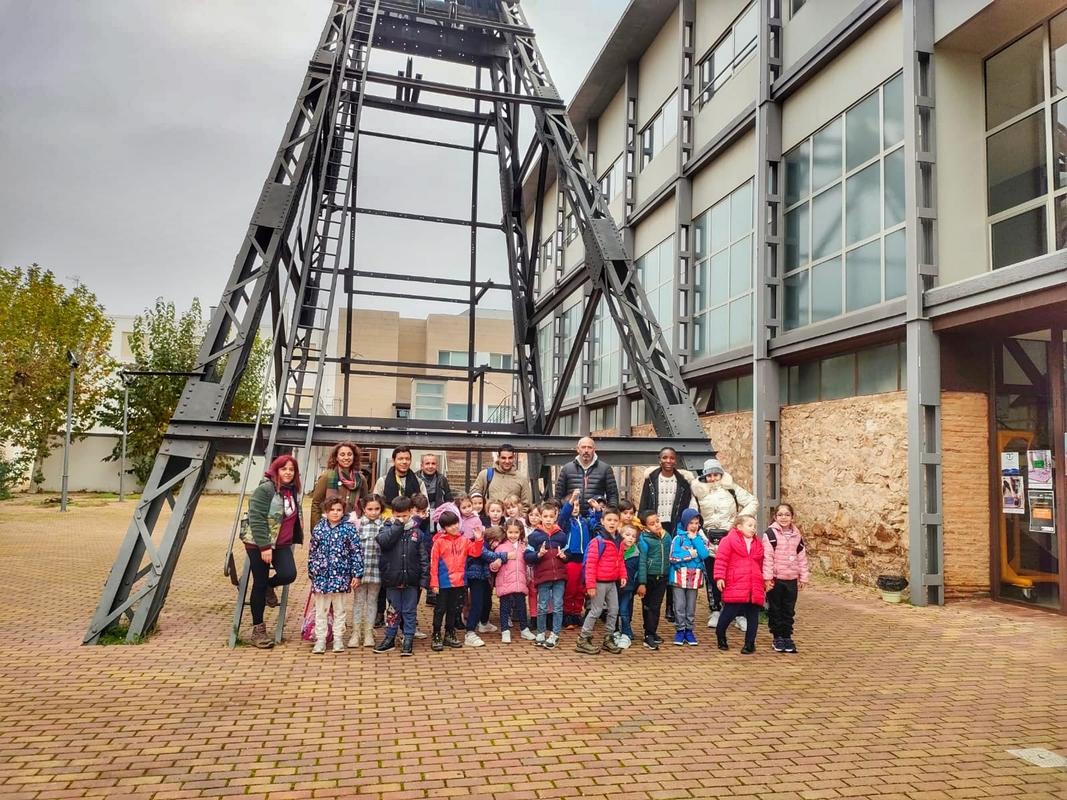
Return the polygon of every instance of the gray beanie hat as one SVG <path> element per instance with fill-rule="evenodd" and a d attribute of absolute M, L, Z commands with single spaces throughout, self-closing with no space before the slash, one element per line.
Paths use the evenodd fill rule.
<path fill-rule="evenodd" d="M 714 458 L 710 458 L 705 461 L 700 476 L 702 478 L 710 474 L 716 474 L 723 475 L 725 472 L 720 462 Z"/>

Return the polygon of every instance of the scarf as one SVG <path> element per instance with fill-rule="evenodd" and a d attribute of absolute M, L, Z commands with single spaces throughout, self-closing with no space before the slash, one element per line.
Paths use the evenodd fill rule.
<path fill-rule="evenodd" d="M 412 497 L 420 492 L 419 482 L 413 472 L 409 470 L 403 477 L 404 485 L 402 490 L 400 486 L 397 473 L 395 468 L 390 470 L 386 473 L 384 485 L 384 495 L 387 502 L 391 502 L 399 496 Z"/>
<path fill-rule="evenodd" d="M 353 469 L 348 477 L 345 476 L 340 467 L 337 467 L 334 475 L 337 485 L 330 488 L 339 488 L 342 486 L 350 492 L 355 490 L 357 483 L 357 476 L 360 474 Z"/>
<path fill-rule="evenodd" d="M 434 473 L 431 477 L 422 472 L 418 474 L 422 480 L 425 487 L 426 493 L 432 505 L 435 505 L 437 501 L 437 495 L 440 477 L 440 473 Z"/>

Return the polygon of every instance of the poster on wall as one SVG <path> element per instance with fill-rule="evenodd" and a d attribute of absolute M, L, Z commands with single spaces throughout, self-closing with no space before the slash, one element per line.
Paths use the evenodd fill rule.
<path fill-rule="evenodd" d="M 1002 511 L 1006 514 L 1025 514 L 1025 501 L 1022 477 L 1006 475 L 1001 477 Z"/>
<path fill-rule="evenodd" d="M 1031 532 L 1051 534 L 1055 532 L 1053 511 L 1054 503 L 1054 491 L 1042 489 L 1031 489 L 1029 493 L 1030 517 L 1029 529 Z"/>
<path fill-rule="evenodd" d="M 1001 472 L 1002 476 L 1021 476 L 1020 463 L 1020 454 L 1017 452 L 1001 452 Z"/>
<path fill-rule="evenodd" d="M 1050 450 L 1028 450 L 1027 455 L 1028 468 L 1027 473 L 1027 484 L 1030 489 L 1052 489 L 1052 459 Z"/>

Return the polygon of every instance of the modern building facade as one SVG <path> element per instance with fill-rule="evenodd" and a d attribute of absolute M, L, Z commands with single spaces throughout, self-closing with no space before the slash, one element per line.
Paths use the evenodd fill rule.
<path fill-rule="evenodd" d="M 655 311 L 695 396 L 704 427 L 735 480 L 755 488 L 765 508 L 781 499 L 795 506 L 817 569 L 866 584 L 887 573 L 909 576 L 912 601 L 923 605 L 975 594 L 1067 612 L 1067 486 L 1064 479 L 1067 274 L 1067 3 L 1028 0 L 632 0 L 568 108 Z M 601 432 L 652 435 L 611 319 L 598 314 L 571 386 L 555 385 L 585 302 L 576 271 L 583 259 L 583 240 L 559 191 L 549 191 L 542 209 L 529 209 L 528 233 L 539 252 L 536 323 L 547 394 L 566 392 L 559 433 Z"/>

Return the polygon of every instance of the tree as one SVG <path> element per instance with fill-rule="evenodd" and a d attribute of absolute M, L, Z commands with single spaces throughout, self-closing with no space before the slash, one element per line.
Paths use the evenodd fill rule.
<path fill-rule="evenodd" d="M 56 280 L 54 273 L 35 264 L 25 269 L 0 267 L 0 395 L 0 441 L 18 449 L 17 470 L 22 475 L 27 465 L 32 464 L 31 481 L 35 485 L 43 481 L 43 463 L 49 452 L 62 441 L 61 432 L 65 426 L 69 373 L 67 351 L 73 351 L 79 360 L 75 381 L 72 431 L 77 437 L 95 424 L 113 362 L 109 355 L 112 323 L 92 292 L 80 285 L 70 291 Z"/>
<path fill-rule="evenodd" d="M 189 309 L 179 316 L 174 304 L 160 299 L 135 320 L 128 342 L 134 361 L 126 367 L 131 371 L 187 372 L 193 370 L 206 329 L 199 300 L 194 298 Z M 127 469 L 143 484 L 147 481 L 167 427 L 179 400 L 187 379 L 182 376 L 130 376 L 129 385 L 127 436 Z M 269 345 L 257 336 L 228 418 L 235 421 L 252 421 L 258 413 L 264 366 L 271 355 Z M 104 407 L 101 421 L 117 430 L 122 430 L 123 388 L 121 379 L 112 381 Z M 215 474 L 239 478 L 237 468 L 241 460 L 230 457 L 217 457 L 215 463 Z M 121 459 L 121 440 L 116 445 L 108 459 L 113 461 Z"/>

